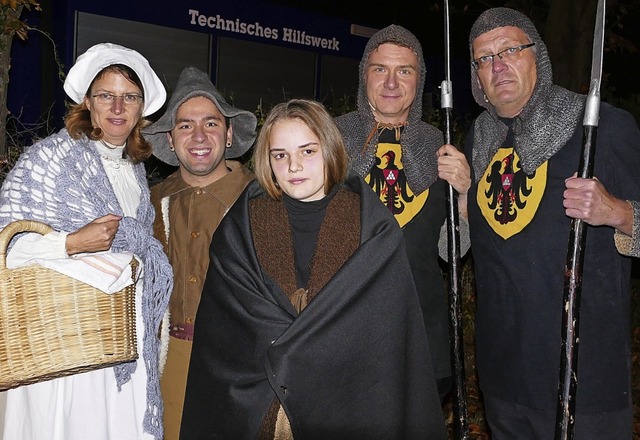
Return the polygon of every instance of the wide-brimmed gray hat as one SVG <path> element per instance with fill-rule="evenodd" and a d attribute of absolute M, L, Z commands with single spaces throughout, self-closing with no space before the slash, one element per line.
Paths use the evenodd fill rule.
<path fill-rule="evenodd" d="M 211 100 L 225 117 L 229 119 L 229 123 L 233 128 L 231 146 L 225 149 L 225 158 L 237 158 L 247 152 L 253 144 L 256 134 L 257 118 L 252 112 L 240 109 L 228 104 L 222 95 L 212 83 L 208 75 L 194 67 L 186 67 L 181 73 L 164 115 L 154 123 L 142 131 L 143 135 L 153 145 L 153 155 L 169 165 L 178 166 L 179 162 L 175 153 L 171 150 L 167 135 L 175 126 L 175 117 L 179 107 L 188 100 L 194 97 L 202 96 Z"/>

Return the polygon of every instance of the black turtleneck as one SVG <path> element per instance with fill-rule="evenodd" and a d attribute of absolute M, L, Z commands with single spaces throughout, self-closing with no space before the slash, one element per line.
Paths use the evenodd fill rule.
<path fill-rule="evenodd" d="M 319 200 L 304 202 L 292 198 L 283 193 L 283 201 L 287 211 L 293 240 L 297 287 L 305 289 L 310 279 L 311 261 L 315 250 L 319 232 L 326 213 L 326 209 L 328 205 L 337 191 L 338 185 L 336 185 L 330 194 Z"/>

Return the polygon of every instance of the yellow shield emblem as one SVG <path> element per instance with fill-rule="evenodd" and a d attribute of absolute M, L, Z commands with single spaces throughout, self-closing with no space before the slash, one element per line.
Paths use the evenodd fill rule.
<path fill-rule="evenodd" d="M 477 202 L 483 216 L 494 231 L 505 240 L 522 231 L 532 220 L 538 208 L 546 187 L 548 162 L 544 162 L 532 175 L 527 175 L 520 167 L 520 160 L 513 148 L 500 148 L 494 156 L 477 187 Z"/>
<path fill-rule="evenodd" d="M 366 181 L 380 198 L 382 202 L 393 214 L 402 228 L 417 215 L 423 207 L 428 197 L 428 190 L 415 197 L 408 184 L 402 163 L 402 155 L 400 144 L 392 143 L 379 143 L 376 152 L 376 164 L 365 178 Z"/>

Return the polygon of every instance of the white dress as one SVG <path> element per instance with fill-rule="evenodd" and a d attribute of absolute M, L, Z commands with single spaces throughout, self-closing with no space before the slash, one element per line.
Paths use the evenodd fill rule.
<path fill-rule="evenodd" d="M 136 370 L 129 381 L 118 392 L 114 371 L 111 367 L 12 389 L 7 392 L 7 399 L 3 440 L 150 440 L 154 437 L 143 431 L 143 418 L 146 408 L 146 394 L 147 372 L 142 360 L 144 327 L 141 314 L 142 279 L 136 284 L 136 319 L 138 359 Z M 125 216 L 135 217 L 141 193 L 130 163 L 120 159 L 123 147 L 110 149 L 96 142 L 96 148 L 100 151 L 106 171 Z M 7 257 L 7 264 L 10 266 L 35 256 L 42 258 L 58 258 L 66 256 L 65 243 L 67 233 L 71 231 L 52 233 L 43 237 L 36 234 L 27 234 L 18 240 Z"/>

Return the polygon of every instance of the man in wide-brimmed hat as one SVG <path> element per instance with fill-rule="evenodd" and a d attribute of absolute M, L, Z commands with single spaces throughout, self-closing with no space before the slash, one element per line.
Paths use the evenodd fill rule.
<path fill-rule="evenodd" d="M 175 281 L 168 312 L 163 327 L 164 348 L 168 348 L 161 383 L 165 407 L 165 440 L 178 439 L 181 420 L 187 373 L 192 345 L 194 322 L 202 288 L 209 264 L 209 246 L 213 233 L 227 211 L 254 176 L 241 162 L 229 160 L 241 156 L 249 150 L 255 140 L 256 116 L 250 112 L 229 105 L 211 82 L 207 74 L 193 67 L 187 67 L 182 72 L 164 115 L 155 123 L 144 130 L 145 137 L 153 144 L 153 154 L 166 163 L 180 168 L 152 189 L 151 199 L 157 213 L 154 225 L 154 234 L 163 243 L 173 268 Z"/>

